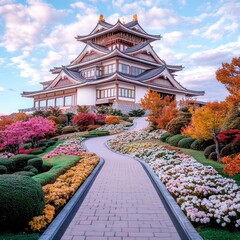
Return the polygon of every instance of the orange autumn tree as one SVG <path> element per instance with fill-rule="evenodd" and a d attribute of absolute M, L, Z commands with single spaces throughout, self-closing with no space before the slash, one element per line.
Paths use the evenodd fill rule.
<path fill-rule="evenodd" d="M 29 117 L 27 114 L 23 113 L 17 113 L 12 116 L 14 117 L 12 117 L 15 122 L 20 121 L 27 121 Z"/>
<path fill-rule="evenodd" d="M 213 103 L 209 103 L 203 107 L 200 108 L 195 110 L 190 110 L 192 114 L 192 119 L 190 125 L 183 131 L 183 135 L 187 136 L 191 136 L 191 137 L 200 141 L 203 140 L 207 140 L 212 139 L 215 141 L 217 158 L 219 161 L 219 143 L 218 134 L 220 133 L 224 126 L 226 119 L 228 111 L 228 104 L 225 102 L 211 102 Z"/>
<path fill-rule="evenodd" d="M 9 125 L 13 123 L 14 121 L 8 116 L 0 116 L 0 131 L 4 130 L 6 125 Z"/>
<path fill-rule="evenodd" d="M 158 93 L 149 89 L 147 93 L 145 94 L 144 98 L 141 99 L 140 103 L 141 107 L 145 110 L 150 110 L 150 113 L 148 117 L 148 120 L 154 124 L 156 124 L 161 128 L 165 128 L 166 124 L 173 118 L 175 117 L 177 112 L 176 106 L 176 102 L 174 99 L 173 102 L 170 96 L 163 98 Z"/>
<path fill-rule="evenodd" d="M 224 162 L 225 164 L 223 171 L 225 173 L 229 174 L 231 176 L 235 175 L 240 173 L 240 154 L 236 155 L 236 156 L 232 158 L 229 156 L 224 157 L 222 160 L 223 164 Z"/>
<path fill-rule="evenodd" d="M 218 81 L 225 85 L 230 94 L 231 95 L 227 97 L 227 101 L 230 101 L 238 105 L 239 105 L 240 101 L 240 57 L 236 58 L 233 58 L 231 62 L 232 63 L 222 63 L 222 68 L 218 69 L 216 72 L 216 77 Z"/>

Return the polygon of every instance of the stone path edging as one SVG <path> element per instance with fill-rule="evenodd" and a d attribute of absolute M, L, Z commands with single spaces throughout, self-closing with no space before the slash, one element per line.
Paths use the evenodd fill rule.
<path fill-rule="evenodd" d="M 75 214 L 81 205 L 90 188 L 104 164 L 104 159 L 100 159 L 100 161 L 97 166 L 96 166 L 92 172 L 84 182 L 73 196 L 65 206 L 40 237 L 39 240 L 53 240 L 60 239 L 62 235 L 65 231 Z"/>
<path fill-rule="evenodd" d="M 114 150 L 109 147 L 107 143 L 105 143 L 105 146 L 111 151 L 120 155 L 127 156 L 132 158 L 140 162 L 154 186 L 168 213 L 178 231 L 178 232 L 182 239 L 187 240 L 203 240 L 203 239 L 196 230 L 193 226 L 192 224 L 187 218 L 180 208 L 175 200 L 172 196 L 168 191 L 157 175 L 156 175 L 146 162 L 141 159 L 137 158 L 135 158 L 129 154 L 124 154 Z"/>

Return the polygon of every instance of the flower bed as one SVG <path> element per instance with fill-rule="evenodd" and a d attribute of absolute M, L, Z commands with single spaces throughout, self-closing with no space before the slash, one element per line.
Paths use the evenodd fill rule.
<path fill-rule="evenodd" d="M 67 140 L 63 143 L 58 145 L 54 150 L 48 153 L 42 157 L 43 159 L 50 158 L 63 155 L 77 155 L 81 154 L 86 151 L 81 147 L 81 141 L 84 139 L 79 137 L 80 138 L 72 138 Z"/>
<path fill-rule="evenodd" d="M 107 124 L 102 126 L 96 129 L 99 130 L 110 131 L 110 134 L 113 134 L 121 132 L 125 130 L 128 130 L 128 126 L 124 126 L 126 125 L 119 123 L 121 124 Z"/>
<path fill-rule="evenodd" d="M 225 178 L 218 174 L 216 170 L 209 166 L 204 166 L 191 157 L 173 150 L 169 150 L 160 146 L 148 143 L 138 143 L 136 144 L 130 143 L 145 136 L 143 139 L 150 138 L 150 135 L 146 136 L 147 133 L 138 133 L 134 132 L 130 133 L 124 134 L 108 142 L 108 145 L 115 150 L 124 153 L 130 154 L 134 157 L 139 158 L 147 162 L 149 165 L 158 176 L 175 199 L 190 221 L 191 221 L 196 225 L 214 226 L 222 228 L 236 229 L 240 229 L 240 189 L 234 180 Z"/>
<path fill-rule="evenodd" d="M 53 220 L 55 213 L 60 211 L 60 210 L 74 194 L 77 190 L 90 174 L 98 163 L 100 158 L 95 154 L 91 153 L 81 153 L 81 159 L 77 165 L 67 170 L 65 174 L 59 176 L 53 184 L 48 184 L 43 187 L 43 190 L 45 194 L 45 199 L 46 203 L 43 215 L 34 217 L 32 221 L 30 221 L 29 225 L 32 231 L 39 231 L 43 229 Z"/>

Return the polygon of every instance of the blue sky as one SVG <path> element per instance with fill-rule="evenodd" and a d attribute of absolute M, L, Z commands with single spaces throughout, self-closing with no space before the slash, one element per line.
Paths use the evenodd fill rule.
<path fill-rule="evenodd" d="M 224 100 L 227 94 L 225 88 L 215 78 L 215 71 L 220 68 L 222 62 L 230 62 L 233 57 L 240 56 L 240 1 L 234 0 L 230 1 L 218 0 L 207 1 L 193 0 L 142 0 L 138 1 L 120 0 L 59 1 L 47 0 L 0 0 L 0 114 L 9 114 L 19 109 L 33 106 L 33 100 L 20 97 L 20 92 L 39 90 L 43 87 L 38 82 L 53 79 L 53 75 L 49 73 L 50 68 L 67 64 L 77 56 L 85 45 L 76 41 L 75 36 L 88 34 L 94 27 L 98 20 L 99 14 L 103 13 L 107 22 L 114 23 L 119 19 L 126 22 L 131 21 L 133 14 L 137 13 L 139 22 L 146 31 L 153 34 L 161 34 L 164 38 L 152 44 L 159 56 L 169 64 L 182 64 L 185 68 L 175 77 L 184 87 L 194 90 L 205 90 L 207 94 L 199 99 L 205 101 Z"/>

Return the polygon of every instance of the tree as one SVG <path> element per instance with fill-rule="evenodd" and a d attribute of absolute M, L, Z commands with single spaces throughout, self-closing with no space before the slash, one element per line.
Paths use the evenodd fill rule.
<path fill-rule="evenodd" d="M 58 117 L 62 114 L 62 110 L 58 107 L 51 107 L 53 106 L 49 107 L 48 111 L 47 112 L 48 117 L 49 116 L 53 116 Z"/>
<path fill-rule="evenodd" d="M 212 139 L 215 141 L 216 147 L 216 152 L 218 160 L 220 155 L 219 152 L 219 142 L 218 135 L 221 131 L 223 128 L 226 118 L 228 111 L 228 106 L 226 102 L 211 102 L 213 103 L 209 103 L 203 107 L 195 110 L 191 110 L 192 112 L 192 119 L 190 125 L 183 131 L 183 135 L 191 136 L 191 137 L 200 141 L 203 140 L 208 140 Z"/>
<path fill-rule="evenodd" d="M 9 152 L 11 152 L 15 154 L 19 152 L 19 145 L 24 143 L 25 142 L 31 142 L 33 147 L 37 146 L 38 144 L 39 139 L 43 138 L 44 137 L 48 134 L 52 133 L 56 130 L 55 129 L 52 125 L 49 120 L 45 119 L 42 117 L 34 117 L 25 122 L 21 121 L 16 122 L 10 125 L 7 125 L 4 130 L 0 131 L 0 147 L 7 148 Z"/>
<path fill-rule="evenodd" d="M 161 118 L 161 117 L 165 110 L 166 112 L 166 114 L 172 110 L 176 107 L 176 103 L 174 100 L 172 104 L 171 103 L 172 99 L 170 96 L 164 97 L 166 98 L 161 98 L 160 94 L 159 94 L 156 92 L 149 89 L 147 93 L 145 94 L 144 98 L 141 99 L 140 104 L 142 108 L 146 110 L 150 110 L 150 113 L 148 117 L 148 120 L 154 124 L 160 124 L 160 126 L 164 125 L 166 115 Z M 169 106 L 171 107 L 168 109 L 165 108 Z"/>
<path fill-rule="evenodd" d="M 14 122 L 13 119 L 12 119 L 8 116 L 0 116 L 0 131 L 5 129 L 6 126 L 12 124 Z"/>
<path fill-rule="evenodd" d="M 216 72 L 216 76 L 217 80 L 224 84 L 228 91 L 229 91 L 230 95 L 227 99 L 228 100 L 233 102 L 239 105 L 240 101 L 240 57 L 236 58 L 233 58 L 231 62 L 232 63 L 222 63 L 222 68 L 218 69 Z"/>
<path fill-rule="evenodd" d="M 28 120 L 29 116 L 27 114 L 23 113 L 17 113 L 13 115 L 13 119 L 15 122 L 20 121 L 24 121 Z"/>

